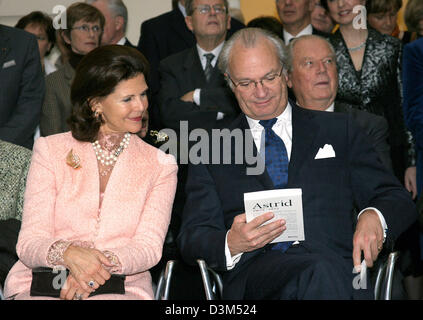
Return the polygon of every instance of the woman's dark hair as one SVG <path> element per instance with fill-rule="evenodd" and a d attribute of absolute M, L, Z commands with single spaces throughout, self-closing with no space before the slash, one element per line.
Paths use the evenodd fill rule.
<path fill-rule="evenodd" d="M 423 21 L 423 2 L 420 0 L 409 0 L 405 9 L 404 14 L 404 20 L 407 27 L 410 32 L 419 32 L 419 24 L 422 19 Z"/>
<path fill-rule="evenodd" d="M 385 13 L 390 11 L 391 10 L 396 13 L 401 9 L 402 5 L 402 0 L 368 0 L 366 3 L 367 14 L 372 14 Z"/>
<path fill-rule="evenodd" d="M 329 13 L 329 10 L 327 0 L 320 0 L 320 3 L 323 8 Z"/>
<path fill-rule="evenodd" d="M 15 27 L 21 29 L 25 29 L 29 25 L 34 24 L 32 25 L 37 25 L 43 28 L 47 34 L 48 42 L 52 44 L 50 48 L 45 55 L 47 56 L 51 51 L 56 41 L 56 37 L 52 19 L 46 14 L 40 11 L 34 11 L 23 17 L 18 21 Z"/>
<path fill-rule="evenodd" d="M 68 120 L 72 135 L 76 139 L 80 141 L 92 142 L 96 140 L 100 127 L 104 122 L 101 118 L 96 116 L 92 108 L 92 104 L 96 99 L 105 97 L 113 93 L 116 87 L 120 82 L 131 79 L 141 74 L 147 79 L 149 70 L 149 65 L 146 59 L 137 49 L 125 46 L 117 45 L 109 45 L 96 48 L 85 56 L 78 65 L 71 87 L 71 93 L 72 113 Z"/>
<path fill-rule="evenodd" d="M 277 36 L 281 37 L 283 32 L 283 26 L 281 22 L 275 17 L 271 16 L 260 16 L 248 22 L 247 27 L 252 27 L 264 29 L 269 31 L 277 35 Z"/>

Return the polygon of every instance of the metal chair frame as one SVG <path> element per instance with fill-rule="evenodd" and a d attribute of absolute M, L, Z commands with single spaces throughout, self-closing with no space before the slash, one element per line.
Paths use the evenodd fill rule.
<path fill-rule="evenodd" d="M 395 266 L 399 256 L 398 250 L 390 253 L 386 260 L 382 262 L 378 268 L 377 273 L 374 292 L 375 300 L 391 300 Z M 223 287 L 223 283 L 220 275 L 208 266 L 206 262 L 202 259 L 197 259 L 197 263 L 199 267 L 203 284 L 206 300 L 218 300 L 222 299 Z M 173 270 L 177 260 L 169 260 L 166 265 L 165 270 L 163 270 L 159 279 L 155 296 L 155 300 L 168 300 L 171 281 Z"/>

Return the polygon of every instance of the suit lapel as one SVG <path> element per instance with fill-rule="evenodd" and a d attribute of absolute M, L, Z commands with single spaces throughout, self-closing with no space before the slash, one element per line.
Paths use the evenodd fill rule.
<path fill-rule="evenodd" d="M 10 50 L 9 41 L 10 40 L 9 38 L 3 30 L 3 28 L 0 24 L 0 71 L 3 67 L 3 64 L 7 61 L 5 61 L 8 54 Z"/>
<path fill-rule="evenodd" d="M 253 156 L 257 161 L 261 161 L 261 159 L 251 134 L 250 128 L 247 120 L 244 114 L 240 114 L 236 121 L 239 121 L 235 127 L 239 127 L 242 131 L 244 146 L 244 158 L 243 163 L 245 167 L 245 171 L 247 175 L 247 169 L 251 170 L 257 167 L 259 165 L 256 163 L 248 163 L 252 160 L 247 159 L 245 150 L 246 146 L 246 142 L 251 142 L 253 145 L 253 152 L 252 150 Z M 264 171 L 258 174 L 252 175 L 251 176 L 259 181 L 263 185 L 264 189 L 274 189 L 273 183 L 265 168 L 263 163 Z M 232 144 L 232 161 L 235 161 L 236 157 L 236 149 L 233 142 Z M 230 128 L 231 131 L 235 128 Z"/>
<path fill-rule="evenodd" d="M 313 121 L 313 114 L 296 106 L 295 104 L 291 103 L 292 107 L 292 147 L 288 173 L 288 186 L 292 185 L 304 164 L 309 157 L 310 149 L 319 130 L 319 126 Z"/>
<path fill-rule="evenodd" d="M 191 79 L 191 83 L 196 87 L 204 87 L 206 84 L 206 80 L 199 56 L 198 55 L 197 47 L 195 45 L 192 49 L 187 55 L 184 63 L 184 67 L 187 73 Z"/>
<path fill-rule="evenodd" d="M 180 35 L 180 36 L 184 41 L 187 45 L 187 47 L 192 47 L 195 42 L 195 38 L 192 32 L 188 29 L 186 25 L 184 16 L 183 15 L 177 7 L 174 11 L 173 9 L 173 14 L 171 17 L 171 24 L 173 27 L 176 33 Z"/>

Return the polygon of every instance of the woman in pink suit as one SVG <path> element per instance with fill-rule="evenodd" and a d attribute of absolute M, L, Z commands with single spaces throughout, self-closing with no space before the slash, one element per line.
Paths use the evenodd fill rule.
<path fill-rule="evenodd" d="M 148 106 L 146 82 L 148 63 L 136 49 L 116 45 L 97 48 L 84 57 L 77 69 L 71 91 L 73 113 L 69 120 L 71 131 L 38 139 L 35 145 L 26 189 L 22 225 L 17 245 L 19 260 L 10 271 L 5 283 L 5 298 L 13 299 L 47 298 L 30 295 L 33 268 L 63 266 L 70 271 L 64 286 L 60 288 L 60 299 L 153 299 L 153 292 L 151 278 L 149 271 L 161 258 L 163 244 L 169 223 L 176 185 L 177 166 L 174 158 L 145 143 L 135 134 L 141 130 L 142 117 Z M 90 296 L 94 291 L 100 292 L 101 287 L 115 274 L 125 275 L 125 294 L 101 294 Z"/>

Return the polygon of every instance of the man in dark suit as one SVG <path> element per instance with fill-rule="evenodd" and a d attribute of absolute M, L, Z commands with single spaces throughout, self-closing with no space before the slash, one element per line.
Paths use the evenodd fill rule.
<path fill-rule="evenodd" d="M 243 29 L 226 42 L 221 54 L 219 67 L 227 78 L 243 112 L 229 127 L 229 131 L 242 130 L 246 150 L 252 150 L 264 158 L 265 168 L 254 175 L 254 165 L 246 152 L 243 162 L 235 162 L 240 140 L 231 139 L 231 163 L 190 165 L 186 189 L 187 197 L 178 244 L 184 259 L 193 265 L 200 256 L 212 267 L 222 272 L 224 285 L 223 297 L 230 299 L 344 299 L 373 297 L 370 286 L 355 286 L 353 268 L 362 265 L 362 253 L 367 266 L 372 266 L 384 244 L 393 240 L 416 219 L 415 207 L 409 195 L 388 170 L 381 165 L 377 155 L 349 114 L 312 111 L 298 107 L 287 99 L 286 75 L 284 69 L 286 62 L 286 50 L 279 38 L 261 29 Z M 305 240 L 298 243 L 280 243 L 276 246 L 268 244 L 290 227 L 282 218 L 263 225 L 272 219 L 273 213 L 269 212 L 246 223 L 243 193 L 277 188 L 301 188 Z M 247 144 L 252 140 L 253 148 Z M 284 153 L 285 157 L 275 158 Z"/>
<path fill-rule="evenodd" d="M 86 3 L 90 4 L 95 7 L 104 15 L 105 19 L 105 23 L 101 41 L 101 45 L 110 45 L 114 44 L 125 45 L 131 47 L 135 47 L 125 36 L 127 27 L 128 19 L 128 14 L 126 6 L 122 0 L 86 0 Z"/>
<path fill-rule="evenodd" d="M 150 78 L 148 82 L 151 93 L 154 99 L 150 105 L 150 110 L 151 126 L 153 129 L 162 127 L 161 120 L 155 96 L 160 87 L 160 83 L 158 70 L 160 61 L 169 56 L 195 46 L 196 44 L 196 38 L 185 22 L 186 13 L 185 4 L 185 0 L 180 0 L 177 7 L 171 11 L 143 22 L 141 26 L 140 36 L 138 44 L 138 48 L 146 57 L 150 64 Z M 230 27 L 227 33 L 227 37 L 245 26 L 236 19 L 231 18 Z"/>
<path fill-rule="evenodd" d="M 237 114 L 237 105 L 234 95 L 227 85 L 222 74 L 217 67 L 217 60 L 227 35 L 227 31 L 230 27 L 230 17 L 228 13 L 228 0 L 186 0 L 187 15 L 186 20 L 188 29 L 192 31 L 196 38 L 196 43 L 193 47 L 173 55 L 161 61 L 159 69 L 161 84 L 159 95 L 159 102 L 162 124 L 166 127 L 179 131 L 180 121 L 188 120 L 189 128 L 201 128 L 212 127 L 220 119 Z"/>
<path fill-rule="evenodd" d="M 287 46 L 291 39 L 302 35 L 315 34 L 328 37 L 329 35 L 313 27 L 311 23 L 311 15 L 315 7 L 315 0 L 298 0 L 294 1 L 290 0 L 276 0 L 276 6 L 278 14 L 283 26 L 282 38 Z"/>
<path fill-rule="evenodd" d="M 0 25 L 0 135 L 0 139 L 32 149 L 35 130 L 39 123 L 41 108 L 43 101 L 45 90 L 44 76 L 42 70 L 39 53 L 37 39 L 32 35 L 22 30 L 2 25 Z"/>
<path fill-rule="evenodd" d="M 306 35 L 293 40 L 288 47 L 288 80 L 287 84 L 293 91 L 298 105 L 307 109 L 333 112 L 345 112 L 349 113 L 369 137 L 371 142 L 384 165 L 392 171 L 392 166 L 388 141 L 388 124 L 385 118 L 354 108 L 334 102 L 337 93 L 338 83 L 338 73 L 336 65 L 336 55 L 334 50 L 329 41 L 317 35 Z"/>
<path fill-rule="evenodd" d="M 196 38 L 196 46 L 170 56 L 161 61 L 160 68 L 161 88 L 159 94 L 159 103 L 162 122 L 165 128 L 171 128 L 177 132 L 179 137 L 184 131 L 180 130 L 181 121 L 186 121 L 188 125 L 187 132 L 197 128 L 210 129 L 222 122 L 230 122 L 229 119 L 239 113 L 237 102 L 231 90 L 227 85 L 223 76 L 217 66 L 218 57 L 223 46 L 230 24 L 230 17 L 228 13 L 227 0 L 185 0 L 187 12 L 186 22 L 188 29 L 192 31 Z M 176 236 L 179 230 L 180 219 L 185 201 L 185 187 L 187 168 L 182 156 L 177 158 L 179 166 L 178 175 L 178 184 L 174 202 L 170 230 Z"/>

